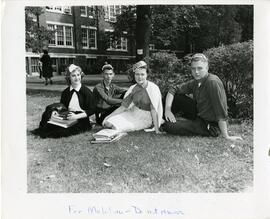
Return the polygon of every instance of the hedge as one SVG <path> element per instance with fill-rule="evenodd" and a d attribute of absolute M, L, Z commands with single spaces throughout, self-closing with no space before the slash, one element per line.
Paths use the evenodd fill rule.
<path fill-rule="evenodd" d="M 209 49 L 203 52 L 209 59 L 209 72 L 219 76 L 224 85 L 227 96 L 229 116 L 233 118 L 253 118 L 253 41 L 248 41 Z M 148 78 L 159 86 L 164 98 L 170 85 L 184 82 L 192 78 L 190 71 L 190 62 L 192 54 L 188 55 L 181 59 L 178 59 L 175 54 L 171 53 L 158 52 L 151 55 L 151 57 L 145 60 L 150 66 Z M 131 71 L 129 74 L 132 75 Z"/>

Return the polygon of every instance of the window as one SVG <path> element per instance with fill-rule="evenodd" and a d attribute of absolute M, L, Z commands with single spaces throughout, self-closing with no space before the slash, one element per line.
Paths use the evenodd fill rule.
<path fill-rule="evenodd" d="M 57 26 L 56 30 L 57 38 L 57 45 L 64 45 L 64 26 L 57 25 L 56 28 Z"/>
<path fill-rule="evenodd" d="M 90 29 L 88 31 L 89 36 L 88 34 L 89 40 L 89 47 L 92 48 L 96 48 L 96 30 Z"/>
<path fill-rule="evenodd" d="M 72 46 L 72 28 L 67 26 L 66 28 L 65 26 L 65 36 L 66 40 L 64 41 L 66 41 L 66 45 L 68 46 Z"/>
<path fill-rule="evenodd" d="M 155 50 L 155 45 L 153 44 L 149 44 L 149 50 Z"/>
<path fill-rule="evenodd" d="M 121 14 L 121 6 L 119 5 L 111 5 L 109 6 L 104 6 L 105 8 L 104 7 L 105 15 L 105 20 L 107 21 L 116 22 L 116 16 L 120 14 Z"/>
<path fill-rule="evenodd" d="M 92 27 L 87 27 L 83 26 L 81 27 L 82 31 L 82 45 L 84 48 L 88 48 L 95 49 L 97 48 L 96 35 L 96 28 Z"/>
<path fill-rule="evenodd" d="M 39 63 L 39 58 L 33 58 L 29 59 L 31 60 L 31 70 L 32 74 L 34 72 L 39 72 L 39 68 L 38 61 Z"/>
<path fill-rule="evenodd" d="M 87 33 L 87 29 L 86 28 L 82 28 L 82 46 L 84 47 L 88 47 Z"/>
<path fill-rule="evenodd" d="M 88 6 L 88 16 L 92 18 L 95 16 L 95 6 Z"/>
<path fill-rule="evenodd" d="M 127 51 L 127 38 L 123 36 L 123 37 L 118 38 L 114 38 L 112 34 L 110 33 L 114 31 L 112 30 L 104 30 L 110 35 L 109 38 L 110 38 L 109 47 L 107 50 L 123 51 Z"/>
<path fill-rule="evenodd" d="M 46 6 L 46 10 L 51 12 L 62 13 L 69 14 L 69 15 L 73 14 L 71 12 L 71 7 L 69 6 Z"/>
<path fill-rule="evenodd" d="M 86 17 L 87 15 L 87 7 L 85 6 L 81 6 L 80 9 L 81 16 Z"/>
<path fill-rule="evenodd" d="M 127 50 L 127 38 L 123 37 L 121 37 L 121 49 L 123 50 Z"/>
<path fill-rule="evenodd" d="M 83 17 L 87 17 L 87 16 L 91 18 L 93 18 L 95 15 L 95 6 L 81 6 L 80 8 L 81 16 Z"/>
<path fill-rule="evenodd" d="M 55 25 L 48 24 L 48 29 L 54 31 L 55 29 Z M 52 38 L 53 39 L 49 40 L 49 44 L 54 45 L 56 44 L 55 41 L 56 43 L 55 38 L 56 37 Z"/>
<path fill-rule="evenodd" d="M 52 30 L 56 30 L 54 36 L 50 41 L 49 39 L 49 45 L 52 46 L 69 47 L 73 47 L 73 27 L 70 25 L 52 24 L 48 24 L 48 29 Z"/>
<path fill-rule="evenodd" d="M 69 14 L 71 14 L 71 7 L 69 6 L 65 6 L 64 8 L 63 6 L 64 13 Z"/>

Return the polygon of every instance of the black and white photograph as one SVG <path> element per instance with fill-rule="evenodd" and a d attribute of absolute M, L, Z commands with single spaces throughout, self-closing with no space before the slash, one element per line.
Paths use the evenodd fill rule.
<path fill-rule="evenodd" d="M 266 207 L 270 200 L 269 185 L 270 181 L 269 172 L 264 166 L 269 166 L 270 144 L 267 138 L 269 119 L 269 62 L 270 16 L 266 12 L 270 7 L 265 1 L 224 1 L 208 3 L 204 1 L 180 2 L 92 1 L 56 1 L 40 2 L 15 0 L 2 4 L 2 73 L 1 116 L 2 154 L 2 184 L 3 196 L 6 201 L 3 205 L 5 218 L 16 218 L 19 211 L 24 218 L 158 218 L 269 218 L 270 214 Z"/>
<path fill-rule="evenodd" d="M 253 5 L 88 5 L 86 6 L 67 6 L 25 7 L 26 60 L 27 128 L 27 182 L 28 192 L 110 193 L 149 192 L 246 192 L 253 188 Z"/>

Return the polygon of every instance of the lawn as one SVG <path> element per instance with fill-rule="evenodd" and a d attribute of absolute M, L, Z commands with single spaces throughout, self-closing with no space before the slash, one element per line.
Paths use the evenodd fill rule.
<path fill-rule="evenodd" d="M 92 134 L 102 127 L 95 127 L 93 131 L 66 138 L 56 139 L 42 139 L 32 135 L 29 131 L 37 127 L 45 106 L 58 101 L 60 93 L 52 92 L 33 92 L 27 91 L 27 166 L 28 192 L 35 193 L 89 193 L 134 192 L 145 192 L 241 192 L 250 191 L 253 185 L 253 126 L 251 122 L 244 122 L 240 124 L 233 124 L 229 126 L 230 134 L 239 134 L 245 139 L 240 142 L 228 142 L 222 138 L 190 137 L 171 136 L 166 134 L 158 135 L 142 131 L 130 133 L 118 141 L 108 144 L 90 144 Z"/>

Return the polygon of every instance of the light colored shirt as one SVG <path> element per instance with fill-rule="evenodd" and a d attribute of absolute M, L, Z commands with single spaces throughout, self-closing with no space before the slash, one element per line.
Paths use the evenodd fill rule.
<path fill-rule="evenodd" d="M 73 94 L 69 103 L 68 110 L 71 111 L 83 111 L 80 106 L 79 103 L 77 92 L 79 92 L 79 91 L 81 87 L 81 85 L 76 88 L 72 88 L 74 87 L 70 86 L 70 91 L 75 90 L 75 92 Z"/>

